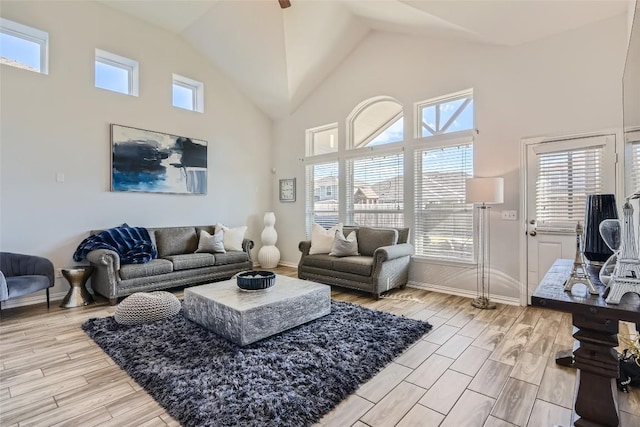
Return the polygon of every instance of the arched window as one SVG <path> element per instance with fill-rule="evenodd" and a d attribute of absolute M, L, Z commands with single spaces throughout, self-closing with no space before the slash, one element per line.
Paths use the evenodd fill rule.
<path fill-rule="evenodd" d="M 349 148 L 355 149 L 367 146 L 373 146 L 402 141 L 404 140 L 404 131 L 403 108 L 402 104 L 390 97 L 375 97 L 367 100 L 358 105 L 349 116 L 347 121 L 348 125 L 347 135 L 349 143 Z"/>

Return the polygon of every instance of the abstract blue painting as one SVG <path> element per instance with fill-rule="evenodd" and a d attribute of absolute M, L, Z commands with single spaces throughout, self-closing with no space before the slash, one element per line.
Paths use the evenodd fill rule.
<path fill-rule="evenodd" d="M 112 156 L 112 191 L 127 191 L 184 194 L 207 194 L 207 141 L 113 124 L 111 128 Z"/>

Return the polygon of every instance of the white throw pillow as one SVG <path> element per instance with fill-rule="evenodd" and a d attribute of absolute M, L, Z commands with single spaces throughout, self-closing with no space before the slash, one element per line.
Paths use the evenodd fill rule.
<path fill-rule="evenodd" d="M 201 230 L 199 240 L 198 247 L 195 253 L 225 253 L 226 251 L 224 247 L 223 240 L 223 231 L 222 229 L 212 235 L 210 235 L 206 230 Z"/>
<path fill-rule="evenodd" d="M 318 224 L 313 222 L 311 237 L 311 247 L 309 253 L 310 255 L 317 254 L 327 254 L 331 251 L 336 231 L 342 232 L 343 224 L 339 223 L 327 230 Z"/>
<path fill-rule="evenodd" d="M 345 238 L 342 229 L 335 232 L 335 236 L 331 250 L 329 254 L 331 256 L 342 257 L 359 255 L 358 250 L 358 245 L 356 233 L 357 232 L 353 231 Z"/>
<path fill-rule="evenodd" d="M 238 251 L 243 251 L 242 245 L 247 228 L 247 226 L 243 226 L 234 228 L 230 228 L 218 223 L 215 227 L 216 232 L 223 230 L 223 242 L 225 250 L 229 251 L 233 250 Z"/>

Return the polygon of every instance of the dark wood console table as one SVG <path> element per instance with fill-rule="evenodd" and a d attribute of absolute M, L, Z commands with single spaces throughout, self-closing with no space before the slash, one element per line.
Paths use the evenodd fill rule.
<path fill-rule="evenodd" d="M 618 376 L 619 362 L 614 347 L 618 346 L 619 320 L 640 324 L 640 299 L 634 294 L 626 295 L 618 305 L 607 304 L 602 296 L 605 288 L 593 270 L 588 272 L 601 295 L 590 295 L 584 286 L 575 285 L 571 292 L 564 290 L 564 283 L 571 273 L 574 260 L 558 259 L 546 274 L 532 296 L 532 305 L 572 313 L 573 325 L 579 330 L 573 335 L 579 342 L 579 347 L 573 352 L 574 366 L 578 369 L 573 422 L 576 427 L 594 427 L 598 426 L 615 427 L 620 426 L 617 405 L 617 389 L 615 380 Z"/>

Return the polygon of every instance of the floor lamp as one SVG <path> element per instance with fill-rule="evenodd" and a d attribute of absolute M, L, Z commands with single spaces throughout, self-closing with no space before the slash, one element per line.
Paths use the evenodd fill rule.
<path fill-rule="evenodd" d="M 470 303 L 475 307 L 482 309 L 495 309 L 496 305 L 489 300 L 490 290 L 490 210 L 489 204 L 498 204 L 503 203 L 503 178 L 499 177 L 495 178 L 486 178 L 474 177 L 466 180 L 466 202 L 476 204 L 476 208 L 478 213 L 478 232 L 479 237 L 478 246 L 479 251 L 478 255 L 477 270 L 477 297 Z"/>

